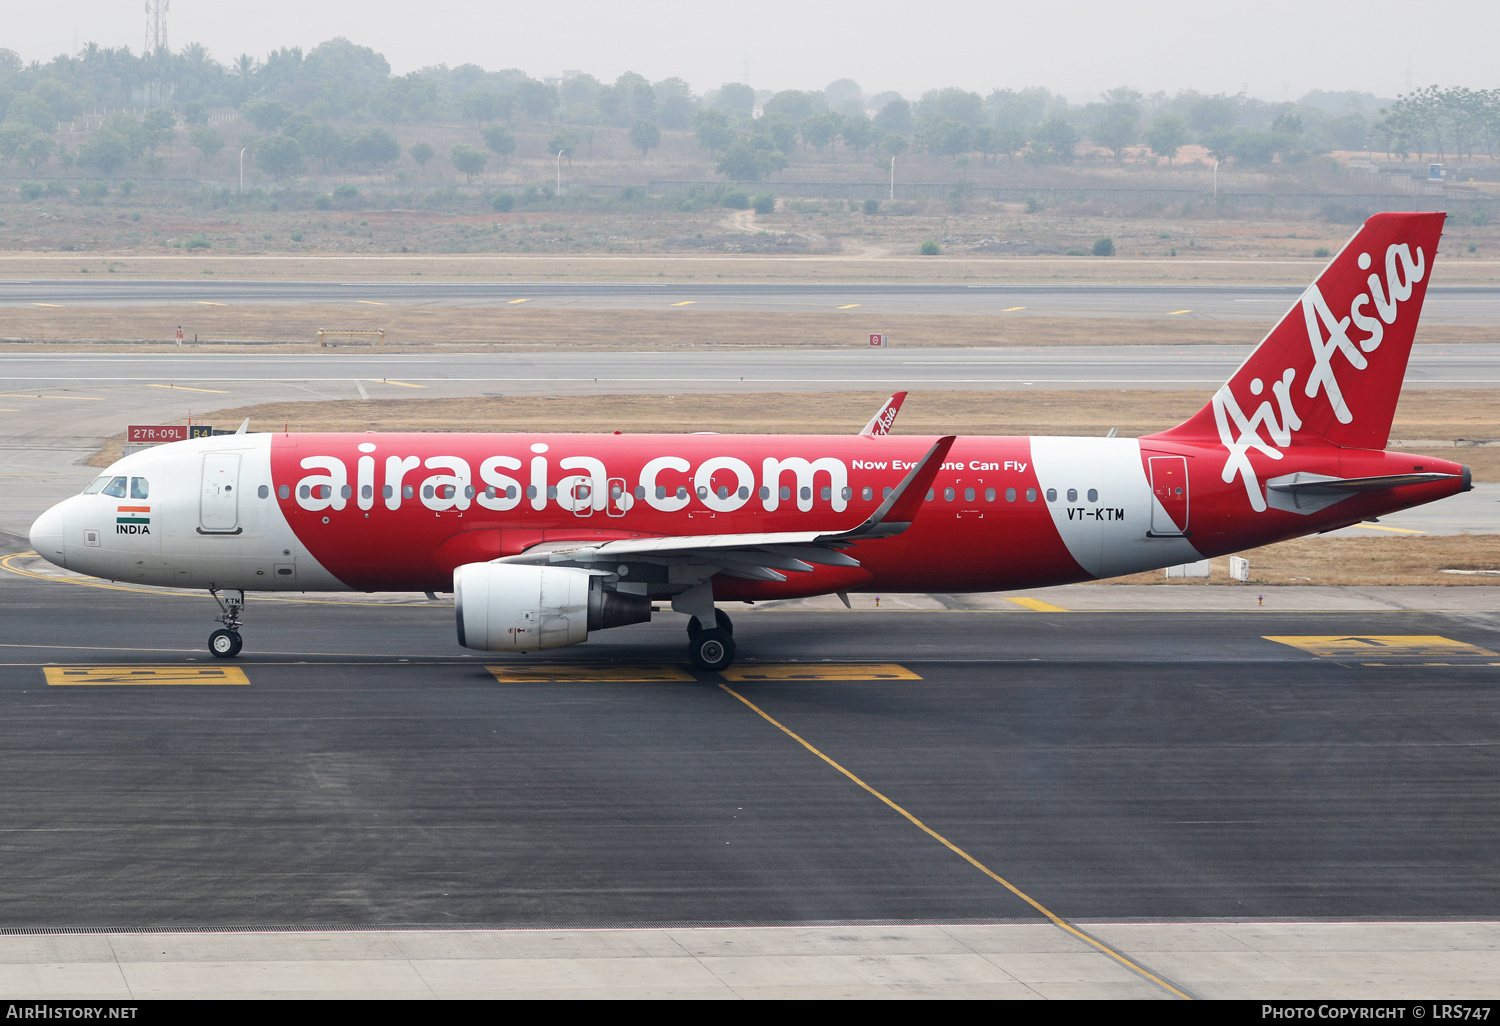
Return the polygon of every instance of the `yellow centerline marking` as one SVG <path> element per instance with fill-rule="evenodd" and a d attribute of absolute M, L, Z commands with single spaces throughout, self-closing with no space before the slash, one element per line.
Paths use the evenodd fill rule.
<path fill-rule="evenodd" d="M 843 310 L 856 308 L 860 306 L 860 304 L 854 303 L 838 306 L 837 309 Z"/>
<path fill-rule="evenodd" d="M 176 385 L 174 384 L 147 384 L 146 387 L 151 387 L 207 393 L 222 394 L 228 394 L 228 390 L 219 390 Z"/>
<path fill-rule="evenodd" d="M 1191 309 L 1183 309 L 1169 312 L 1168 316 L 1172 316 L 1190 313 L 1193 312 Z"/>
<path fill-rule="evenodd" d="M 1016 306 L 1014 307 L 1004 309 L 1000 312 L 1012 312 L 1021 311 L 1027 308 L 1023 306 Z"/>
<path fill-rule="evenodd" d="M 1378 524 L 1361 523 L 1354 526 L 1366 529 L 1370 529 L 1395 533 L 1401 533 L 1421 535 L 1427 532 L 1413 529 L 1406 529 Z"/>
<path fill-rule="evenodd" d="M 1036 599 L 1027 597 L 1007 597 L 1007 600 L 1025 608 L 1040 612 L 1068 612 L 1065 608 Z"/>
<path fill-rule="evenodd" d="M 72 400 L 97 401 L 104 401 L 104 397 L 92 397 L 65 395 L 49 395 L 39 394 L 31 395 L 11 394 L 4 397 L 11 399 L 21 398 L 32 399 L 49 399 Z"/>
<path fill-rule="evenodd" d="M 1191 1000 L 1189 995 L 1133 961 L 1123 954 L 1067 922 L 918 819 L 912 814 L 774 718 L 752 702 L 725 684 L 720 687 L 813 754 L 900 815 L 919 829 L 1032 907 L 1057 927 L 1087 943 L 1124 966 L 1182 999 Z"/>
<path fill-rule="evenodd" d="M 375 301 L 363 300 L 359 300 L 358 303 L 369 305 L 374 305 L 383 306 L 388 305 L 387 303 Z"/>
<path fill-rule="evenodd" d="M 513 305 L 528 302 L 530 298 L 520 298 L 509 301 L 507 305 Z"/>
<path fill-rule="evenodd" d="M 234 666 L 51 666 L 42 668 L 49 686 L 181 685 L 250 685 L 244 670 Z"/>
<path fill-rule="evenodd" d="M 923 680 L 918 674 L 898 664 L 871 664 L 802 663 L 798 664 L 748 664 L 719 671 L 721 676 L 730 681 L 807 681 Z"/>
<path fill-rule="evenodd" d="M 35 302 L 30 305 L 42 307 L 60 308 L 62 304 L 47 303 L 39 302 Z"/>
<path fill-rule="evenodd" d="M 425 388 L 425 385 L 409 383 L 392 379 L 384 379 L 380 379 L 381 383 L 413 388 Z M 365 379 L 373 382 L 375 379 Z"/>
<path fill-rule="evenodd" d="M 680 307 L 688 305 L 694 305 L 697 301 L 681 301 L 670 304 L 671 306 L 676 307 Z"/>
<path fill-rule="evenodd" d="M 220 307 L 227 305 L 221 302 L 207 301 L 195 301 L 196 305 L 206 305 Z"/>

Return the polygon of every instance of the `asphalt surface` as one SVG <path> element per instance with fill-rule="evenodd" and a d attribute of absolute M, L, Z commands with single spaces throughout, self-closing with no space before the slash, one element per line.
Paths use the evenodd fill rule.
<path fill-rule="evenodd" d="M 1263 286 L 1090 284 L 1084 285 L 795 283 L 431 282 L 215 281 L 143 280 L 60 280 L 0 281 L 0 305 L 161 305 L 226 304 L 327 305 L 370 303 L 392 305 L 501 306 L 522 302 L 558 308 L 663 310 L 683 305 L 730 311 L 827 311 L 858 308 L 861 313 L 989 314 L 1145 318 L 1169 316 L 1238 321 L 1272 320 L 1287 309 L 1301 292 L 1301 287 Z M 1422 316 L 1427 324 L 1493 324 L 1500 320 L 1500 286 L 1433 286 L 1428 292 Z"/>
<path fill-rule="evenodd" d="M 439 606 L 319 605 L 251 600 L 242 659 L 249 686 L 47 686 L 44 665 L 203 666 L 212 607 L 206 599 L 86 587 L 0 574 L 0 781 L 5 797 L 0 927 L 337 926 L 1036 920 L 1037 912 L 869 794 L 705 674 L 679 683 L 498 682 L 484 666 L 682 664 L 679 618 L 598 635 L 584 646 L 526 660 L 465 653 L 454 644 L 451 609 Z M 1500 840 L 1499 713 L 1493 656 L 1378 660 L 1318 658 L 1262 635 L 1434 634 L 1500 651 L 1500 621 L 1488 613 L 1031 613 L 737 612 L 741 666 L 821 660 L 900 663 L 922 680 L 742 682 L 727 686 L 1052 911 L 1075 919 L 1217 917 L 1496 917 L 1500 912 L 1493 854 Z"/>

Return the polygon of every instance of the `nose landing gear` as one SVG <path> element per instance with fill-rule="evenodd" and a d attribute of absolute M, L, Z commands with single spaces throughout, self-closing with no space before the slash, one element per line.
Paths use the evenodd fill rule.
<path fill-rule="evenodd" d="M 217 658 L 232 658 L 238 655 L 242 649 L 243 643 L 239 630 L 243 622 L 241 616 L 244 606 L 244 594 L 242 590 L 227 590 L 221 595 L 217 589 L 210 589 L 210 593 L 222 610 L 223 615 L 215 618 L 224 628 L 213 631 L 209 637 L 208 646 L 210 653 Z"/>

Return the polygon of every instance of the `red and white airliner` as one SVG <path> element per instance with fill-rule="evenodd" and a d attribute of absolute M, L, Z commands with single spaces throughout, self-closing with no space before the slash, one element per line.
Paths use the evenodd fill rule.
<path fill-rule="evenodd" d="M 903 395 L 894 396 L 863 431 L 849 436 L 672 434 L 239 434 L 169 443 L 122 458 L 78 495 L 44 512 L 29 532 L 38 553 L 58 566 L 112 580 L 208 589 L 222 608 L 208 648 L 219 657 L 239 654 L 245 591 L 453 591 L 459 645 L 483 651 L 527 652 L 581 643 L 591 632 L 650 620 L 657 601 L 688 617 L 689 657 L 702 669 L 726 668 L 734 658 L 733 625 L 716 604 L 838 593 L 995 591 L 1079 582 L 1179 564 L 1340 527 L 1468 490 L 1468 468 L 1442 459 L 1384 451 L 1445 216 L 1431 213 L 1373 215 L 1206 406 L 1183 425 L 1146 437 L 919 437 L 888 434 Z"/>

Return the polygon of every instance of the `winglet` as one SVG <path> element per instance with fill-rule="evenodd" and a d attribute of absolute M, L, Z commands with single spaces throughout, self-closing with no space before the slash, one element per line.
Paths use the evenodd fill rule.
<path fill-rule="evenodd" d="M 902 390 L 891 396 L 859 433 L 864 437 L 876 437 L 888 435 L 892 425 L 908 393 Z"/>
<path fill-rule="evenodd" d="M 885 537 L 901 533 L 911 525 L 950 449 L 956 440 L 956 436 L 942 436 L 935 443 L 870 517 L 859 526 L 849 531 L 820 538 L 820 542 L 854 541 L 862 538 Z"/>
<path fill-rule="evenodd" d="M 236 435 L 243 435 L 247 433 L 250 420 L 247 416 L 235 432 Z"/>

